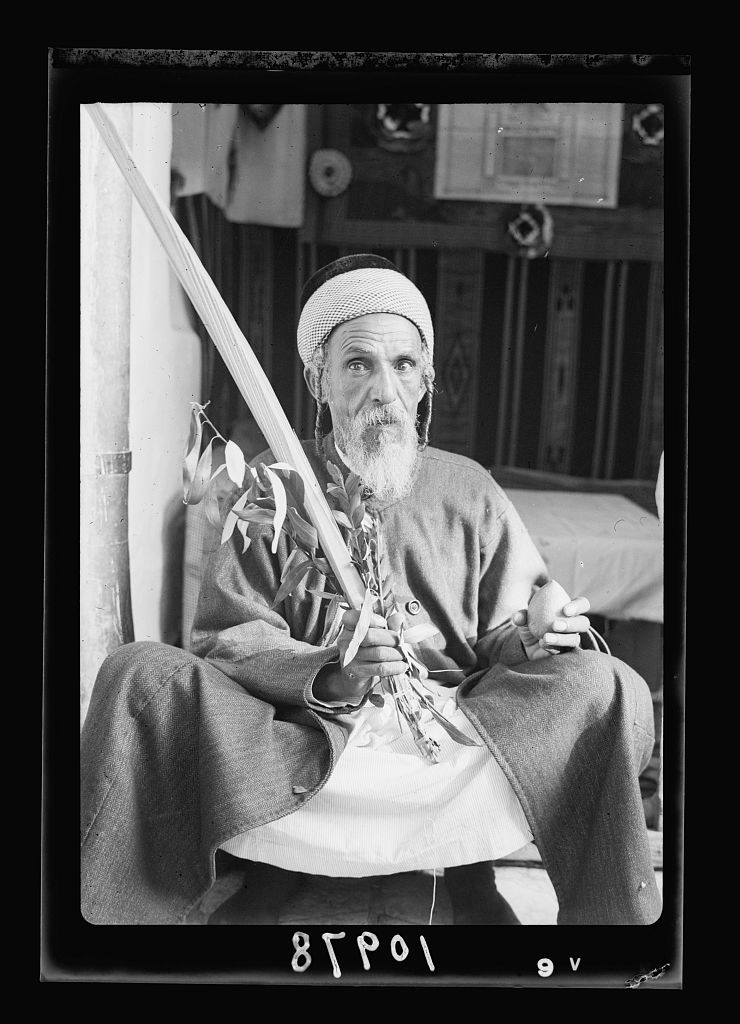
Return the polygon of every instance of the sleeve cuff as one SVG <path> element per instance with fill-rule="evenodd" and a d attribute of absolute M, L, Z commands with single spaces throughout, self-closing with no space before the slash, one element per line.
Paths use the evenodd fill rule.
<path fill-rule="evenodd" d="M 327 648 L 327 651 L 333 652 L 333 656 L 327 659 L 323 664 L 318 667 L 308 682 L 304 692 L 304 696 L 307 706 L 313 710 L 325 713 L 340 714 L 352 713 L 360 709 L 367 702 L 367 695 L 357 704 L 336 701 L 330 702 L 324 702 L 317 699 L 313 693 L 313 685 L 318 674 L 325 666 L 333 664 L 339 664 L 338 652 L 336 648 Z"/>
<path fill-rule="evenodd" d="M 476 647 L 476 653 L 478 661 L 478 667 L 487 668 L 500 662 L 511 668 L 527 660 L 527 656 L 519 636 L 518 628 L 512 623 L 508 623 L 483 636 Z"/>
<path fill-rule="evenodd" d="M 528 660 L 524 647 L 522 643 L 517 629 L 515 627 L 504 639 L 502 645 L 499 660 L 508 667 L 512 667 Z"/>

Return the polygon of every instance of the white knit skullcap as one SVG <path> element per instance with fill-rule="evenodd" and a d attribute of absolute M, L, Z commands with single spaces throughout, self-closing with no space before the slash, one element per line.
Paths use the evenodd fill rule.
<path fill-rule="evenodd" d="M 388 313 L 403 316 L 417 327 L 431 359 L 433 355 L 433 328 L 429 308 L 423 295 L 410 279 L 397 270 L 373 267 L 364 267 L 340 273 L 321 284 L 310 296 L 302 309 L 297 330 L 298 351 L 304 363 L 308 364 L 319 346 L 323 344 L 333 329 L 338 325 L 370 313 Z"/>

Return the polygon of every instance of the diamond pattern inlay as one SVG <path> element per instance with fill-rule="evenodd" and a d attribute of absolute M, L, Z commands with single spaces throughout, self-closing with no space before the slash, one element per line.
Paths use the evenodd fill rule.
<path fill-rule="evenodd" d="M 451 350 L 443 366 L 442 375 L 443 394 L 452 409 L 457 410 L 466 394 L 470 378 L 470 367 L 463 348 L 458 341 Z"/>

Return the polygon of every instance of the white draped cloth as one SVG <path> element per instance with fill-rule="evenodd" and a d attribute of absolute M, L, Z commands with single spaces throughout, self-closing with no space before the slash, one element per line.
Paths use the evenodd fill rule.
<path fill-rule="evenodd" d="M 399 719 L 391 697 L 379 709 L 369 703 L 356 713 L 337 717 L 349 733 L 347 745 L 324 787 L 295 812 L 232 838 L 220 847 L 232 855 L 304 873 L 343 877 L 358 877 L 455 866 L 500 858 L 526 845 L 533 837 L 519 802 L 504 773 L 455 702 L 456 688 L 445 688 L 426 681 L 437 708 L 452 724 L 480 745 L 466 746 L 457 742 L 427 713 L 425 727 L 440 743 L 440 763 L 430 764 L 419 752 L 405 723 Z"/>

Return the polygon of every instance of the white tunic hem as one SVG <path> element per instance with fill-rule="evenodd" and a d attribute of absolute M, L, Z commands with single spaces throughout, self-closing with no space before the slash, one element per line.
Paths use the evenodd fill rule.
<path fill-rule="evenodd" d="M 348 743 L 325 786 L 293 813 L 229 839 L 221 848 L 232 855 L 304 873 L 336 877 L 363 877 L 448 867 L 499 859 L 529 843 L 533 838 L 522 809 L 504 773 L 454 700 L 457 690 L 432 686 L 441 712 L 476 744 L 468 747 L 455 742 L 432 717 L 425 725 L 440 744 L 440 762 L 431 766 L 420 756 L 406 727 L 399 729 L 396 713 L 389 701 L 379 710 L 370 704 L 348 722 Z"/>

